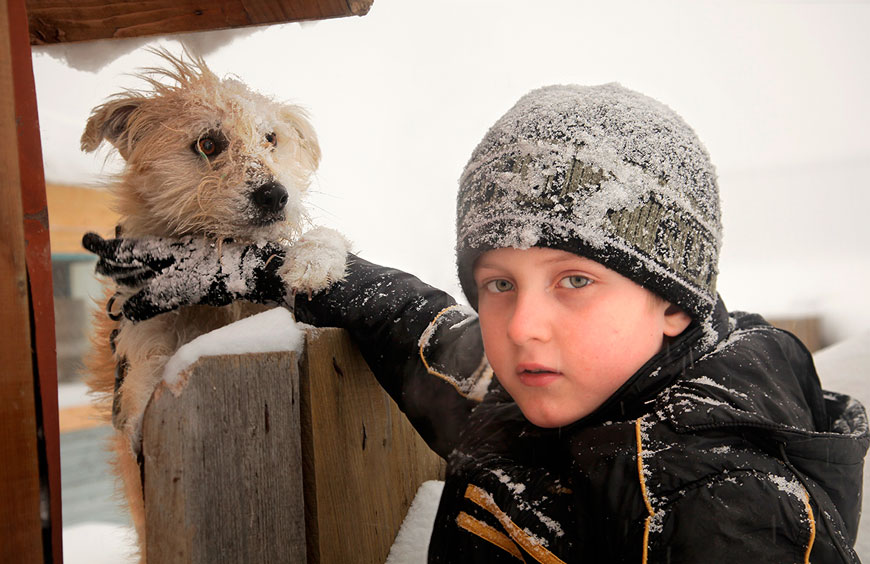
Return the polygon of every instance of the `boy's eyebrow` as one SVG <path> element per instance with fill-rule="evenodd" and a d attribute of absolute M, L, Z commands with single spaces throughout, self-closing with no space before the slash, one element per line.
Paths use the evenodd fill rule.
<path fill-rule="evenodd" d="M 544 264 L 557 264 L 563 262 L 572 262 L 578 259 L 584 263 L 593 262 L 596 262 L 578 255 L 572 256 L 556 256 L 542 260 Z M 482 257 L 475 263 L 474 268 L 484 268 L 501 269 L 502 265 L 493 264 L 489 263 L 486 258 Z"/>

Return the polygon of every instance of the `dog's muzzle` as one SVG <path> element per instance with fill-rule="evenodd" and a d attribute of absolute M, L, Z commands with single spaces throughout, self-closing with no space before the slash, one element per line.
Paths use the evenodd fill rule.
<path fill-rule="evenodd" d="M 284 187 L 280 184 L 275 182 L 269 182 L 258 187 L 251 193 L 250 198 L 258 210 L 265 216 L 273 215 L 282 211 L 286 205 L 288 200 L 288 193 Z"/>

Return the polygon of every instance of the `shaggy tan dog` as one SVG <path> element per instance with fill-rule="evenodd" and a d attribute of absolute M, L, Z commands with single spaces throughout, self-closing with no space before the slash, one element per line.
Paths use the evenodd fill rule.
<path fill-rule="evenodd" d="M 158 236 L 162 237 L 201 236 L 216 241 L 215 252 L 219 253 L 223 239 L 232 238 L 237 242 L 279 241 L 286 246 L 286 258 L 280 273 L 288 288 L 301 292 L 319 291 L 343 276 L 348 242 L 339 234 L 321 227 L 301 234 L 308 218 L 301 199 L 319 162 L 320 150 L 314 131 L 301 108 L 276 102 L 249 89 L 237 79 L 216 77 L 200 58 L 178 57 L 160 51 L 167 64 L 165 69 L 148 69 L 140 76 L 151 86 L 149 91 L 124 91 L 93 110 L 81 140 L 82 150 L 91 152 L 108 140 L 127 162 L 112 188 L 121 217 L 120 230 L 124 237 Z M 142 415 L 170 357 L 183 344 L 204 333 L 265 308 L 246 302 L 237 302 L 225 307 L 189 306 L 134 324 L 123 319 L 113 321 L 104 307 L 97 313 L 92 352 L 87 363 L 90 384 L 107 419 L 111 419 L 116 429 L 111 448 L 142 550 L 145 546 L 144 511 L 140 473 Z M 107 283 L 106 297 L 114 296 L 113 309 L 134 291 Z"/>

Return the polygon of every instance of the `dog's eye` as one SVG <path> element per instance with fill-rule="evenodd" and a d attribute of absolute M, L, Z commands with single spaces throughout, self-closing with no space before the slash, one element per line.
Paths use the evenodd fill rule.
<path fill-rule="evenodd" d="M 220 154 L 226 148 L 227 144 L 226 138 L 219 132 L 209 132 L 193 142 L 190 149 L 196 154 L 207 159 L 211 159 Z"/>
<path fill-rule="evenodd" d="M 213 156 L 217 151 L 217 144 L 210 138 L 206 137 L 198 140 L 197 144 L 197 148 L 198 152 L 206 156 Z"/>
<path fill-rule="evenodd" d="M 277 134 L 273 132 L 270 132 L 265 135 L 266 142 L 273 146 L 273 148 L 278 146 L 277 145 L 278 140 L 277 138 Z"/>

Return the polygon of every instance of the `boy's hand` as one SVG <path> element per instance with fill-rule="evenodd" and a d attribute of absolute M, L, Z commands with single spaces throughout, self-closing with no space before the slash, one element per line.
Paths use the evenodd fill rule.
<path fill-rule="evenodd" d="M 120 308 L 124 316 L 132 321 L 141 321 L 185 305 L 202 305 L 223 306 L 237 300 L 246 300 L 261 303 L 278 303 L 286 297 L 287 290 L 277 271 L 283 265 L 286 250 L 275 243 L 243 244 L 225 241 L 221 244 L 203 238 L 185 237 L 177 239 L 149 237 L 138 239 L 102 239 L 98 234 L 88 233 L 82 239 L 83 246 L 100 257 L 96 267 L 96 273 L 111 277 L 118 285 L 138 291 L 128 298 Z"/>

